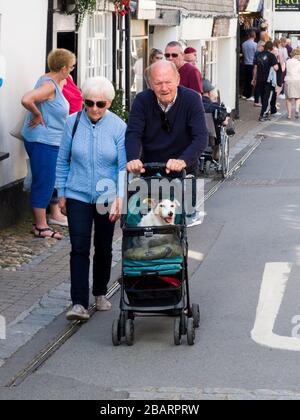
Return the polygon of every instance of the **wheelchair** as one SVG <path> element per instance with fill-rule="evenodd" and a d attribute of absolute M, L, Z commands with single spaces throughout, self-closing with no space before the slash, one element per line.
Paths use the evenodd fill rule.
<path fill-rule="evenodd" d="M 208 146 L 201 156 L 199 160 L 199 172 L 207 176 L 221 175 L 224 180 L 228 176 L 229 172 L 229 136 L 235 135 L 233 127 L 228 128 L 221 122 L 217 124 L 218 130 L 218 134 L 217 134 L 213 116 L 211 113 L 206 113 L 205 116 L 207 126 L 209 134 L 209 142 Z M 225 117 L 224 121 L 227 119 Z"/>

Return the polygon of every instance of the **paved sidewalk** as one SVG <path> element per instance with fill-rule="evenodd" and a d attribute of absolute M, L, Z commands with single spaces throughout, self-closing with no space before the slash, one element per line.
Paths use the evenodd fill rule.
<path fill-rule="evenodd" d="M 68 307 L 70 303 L 69 296 L 69 257 L 70 247 L 68 238 L 58 242 L 28 264 L 15 271 L 7 271 L 0 268 L 0 316 L 5 318 L 6 326 L 6 340 L 2 340 L 0 329 L 0 366 L 21 346 L 31 339 L 36 332 L 47 325 Z M 261 127 L 268 123 L 258 123 L 259 108 L 254 108 L 252 102 L 240 101 L 240 120 L 236 122 L 236 135 L 231 140 L 231 149 L 237 154 L 252 141 Z M 113 267 L 116 267 L 121 258 L 121 249 L 120 230 L 117 228 L 113 248 Z"/>

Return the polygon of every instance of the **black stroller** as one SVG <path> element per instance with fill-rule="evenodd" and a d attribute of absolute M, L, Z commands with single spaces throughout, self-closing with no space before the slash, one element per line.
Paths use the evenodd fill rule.
<path fill-rule="evenodd" d="M 114 320 L 112 328 L 112 341 L 115 346 L 119 345 L 124 336 L 127 345 L 131 346 L 134 342 L 134 320 L 136 316 L 174 316 L 174 344 L 180 345 L 182 336 L 187 334 L 187 341 L 189 345 L 193 345 L 195 340 L 195 328 L 199 327 L 200 317 L 199 305 L 190 303 L 187 260 L 188 248 L 185 219 L 184 200 L 187 178 L 184 170 L 175 177 L 165 174 L 165 164 L 158 163 L 144 164 L 146 172 L 143 176 L 130 179 L 130 173 L 127 180 L 127 212 L 122 221 L 123 240 L 122 245 L 122 268 L 120 306 L 120 317 Z M 143 216 L 154 210 L 153 206 L 153 197 L 157 199 L 155 211 L 159 215 L 163 215 L 163 206 L 169 204 L 173 210 L 169 212 L 167 217 L 173 217 L 173 223 L 164 223 L 160 226 L 141 226 Z"/>

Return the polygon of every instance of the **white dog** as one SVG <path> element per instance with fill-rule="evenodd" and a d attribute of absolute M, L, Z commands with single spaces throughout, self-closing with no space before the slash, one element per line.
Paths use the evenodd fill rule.
<path fill-rule="evenodd" d="M 176 208 L 180 206 L 179 202 L 176 200 L 172 201 L 168 199 L 164 199 L 156 204 L 154 200 L 144 200 L 144 202 L 150 202 L 152 207 L 150 211 L 145 215 L 142 218 L 138 225 L 142 227 L 149 226 L 156 226 L 173 225 L 175 222 Z"/>

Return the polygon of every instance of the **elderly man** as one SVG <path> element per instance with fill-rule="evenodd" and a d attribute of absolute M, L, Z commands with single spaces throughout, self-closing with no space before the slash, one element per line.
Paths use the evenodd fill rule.
<path fill-rule="evenodd" d="M 156 162 L 166 163 L 166 173 L 179 172 L 186 168 L 188 174 L 196 175 L 198 160 L 207 145 L 208 135 L 201 96 L 195 91 L 179 86 L 179 75 L 175 65 L 167 60 L 153 63 L 148 70 L 147 76 L 152 90 L 148 89 L 138 94 L 135 99 L 130 113 L 125 140 L 125 144 L 127 156 L 127 168 L 129 172 L 144 173 L 143 163 Z M 192 226 L 201 223 L 200 213 L 192 209 L 188 212 L 187 225 Z M 196 208 L 196 187 L 193 181 L 192 198 L 192 207 Z"/>
<path fill-rule="evenodd" d="M 185 62 L 184 56 L 184 52 L 181 44 L 177 41 L 173 41 L 168 43 L 165 50 L 165 56 L 166 60 L 174 63 L 179 73 L 180 77 L 180 85 L 194 90 L 200 94 L 202 94 L 202 78 L 201 74 L 199 70 L 195 65 Z"/>
<path fill-rule="evenodd" d="M 144 173 L 143 162 L 159 162 L 166 163 L 167 172 L 175 171 L 179 172 L 186 168 L 188 172 L 192 173 L 197 169 L 198 159 L 205 148 L 207 144 L 208 135 L 206 126 L 203 106 L 201 96 L 189 89 L 179 86 L 179 75 L 175 65 L 167 61 L 160 61 L 151 65 L 148 71 L 149 82 L 152 89 L 148 89 L 138 94 L 135 99 L 129 117 L 125 141 L 127 157 L 127 168 L 129 172 Z"/>

